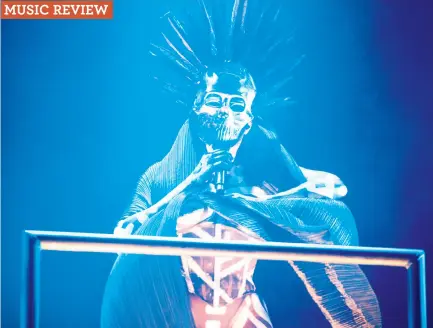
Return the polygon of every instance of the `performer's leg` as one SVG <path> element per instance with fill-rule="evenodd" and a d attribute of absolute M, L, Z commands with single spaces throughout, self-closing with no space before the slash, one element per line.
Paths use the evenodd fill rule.
<path fill-rule="evenodd" d="M 230 328 L 271 328 L 273 327 L 265 305 L 257 294 L 253 293 L 254 294 L 247 294 L 243 299 L 243 301 L 231 323 Z"/>
<path fill-rule="evenodd" d="M 241 298 L 237 299 L 232 303 L 223 307 L 215 308 L 210 305 L 197 296 L 195 295 L 191 295 L 191 308 L 195 322 L 196 328 L 272 328 L 272 326 L 266 307 L 257 294 L 248 294 Z"/>

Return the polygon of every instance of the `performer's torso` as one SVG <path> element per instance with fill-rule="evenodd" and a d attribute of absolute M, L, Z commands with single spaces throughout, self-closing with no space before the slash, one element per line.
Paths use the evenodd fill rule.
<path fill-rule="evenodd" d="M 256 260 L 252 259 L 235 257 L 194 257 L 184 256 L 182 259 L 183 268 L 189 291 L 197 295 L 214 307 L 224 306 L 233 302 L 236 298 L 240 298 L 245 294 L 255 291 L 254 283 L 252 278 L 256 264 Z M 177 228 L 179 237 L 186 238 L 196 238 L 205 240 L 224 241 L 256 241 L 260 239 L 252 233 L 240 231 L 233 227 L 227 222 L 216 214 L 210 209 L 202 209 L 183 216 L 178 221 Z"/>
<path fill-rule="evenodd" d="M 233 257 L 202 257 L 182 256 L 182 263 L 183 272 L 191 297 L 191 306 L 197 327 L 209 328 L 218 327 L 271 327 L 271 323 L 264 305 L 255 291 L 253 276 L 257 260 L 251 258 Z M 241 231 L 235 228 L 226 220 L 211 209 L 207 208 L 194 211 L 179 218 L 177 224 L 177 233 L 180 238 L 196 238 L 205 240 L 226 241 L 257 241 L 261 239 L 252 232 L 245 229 Z"/>

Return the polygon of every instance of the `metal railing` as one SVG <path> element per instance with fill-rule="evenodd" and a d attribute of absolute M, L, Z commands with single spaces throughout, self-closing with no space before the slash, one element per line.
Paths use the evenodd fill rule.
<path fill-rule="evenodd" d="M 239 257 L 246 256 L 264 260 L 302 261 L 307 262 L 341 264 L 352 264 L 382 266 L 403 267 L 407 269 L 408 277 L 408 327 L 413 328 L 427 328 L 425 259 L 425 255 L 423 250 L 360 247 L 350 247 L 266 242 L 262 243 L 230 242 L 218 242 L 188 239 L 156 237 L 131 236 L 122 238 L 109 234 L 74 233 L 37 231 L 24 231 L 23 278 L 24 285 L 22 299 L 21 328 L 37 328 L 39 324 L 39 292 L 40 254 L 41 250 L 52 251 L 93 252 L 106 253 L 128 253 L 154 255 L 164 255 L 179 256 L 184 255 L 199 256 L 234 256 Z"/>

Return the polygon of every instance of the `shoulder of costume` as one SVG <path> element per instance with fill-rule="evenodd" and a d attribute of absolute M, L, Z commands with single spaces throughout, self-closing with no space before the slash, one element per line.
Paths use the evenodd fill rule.
<path fill-rule="evenodd" d="M 143 177 L 153 189 L 156 188 L 161 190 L 161 192 L 168 192 L 176 186 L 188 176 L 192 171 L 197 163 L 196 154 L 195 154 L 188 120 L 186 120 L 180 129 L 172 146 L 165 156 L 159 161 L 150 166 L 143 175 Z"/>
<path fill-rule="evenodd" d="M 305 176 L 308 185 L 307 189 L 311 192 L 313 192 L 329 198 L 337 199 L 346 196 L 348 190 L 346 186 L 340 178 L 336 175 L 328 172 L 316 170 L 308 169 L 300 166 L 301 172 Z"/>
<path fill-rule="evenodd" d="M 182 125 L 174 141 L 169 150 L 160 161 L 152 165 L 159 168 L 164 167 L 164 169 L 169 169 L 167 165 L 171 166 L 171 164 L 178 165 L 174 163 L 181 157 L 187 154 L 191 154 L 193 150 L 192 138 L 190 134 L 190 127 L 189 120 L 186 120 Z"/>

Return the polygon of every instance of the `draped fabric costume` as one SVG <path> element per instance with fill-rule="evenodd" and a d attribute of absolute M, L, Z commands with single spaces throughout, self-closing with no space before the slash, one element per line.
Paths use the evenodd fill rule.
<path fill-rule="evenodd" d="M 208 152 L 209 140 L 199 133 L 204 125 L 217 142 L 241 142 L 234 161 L 234 168 L 228 175 L 224 194 L 216 193 L 206 184 L 194 184 L 177 194 L 140 224 L 134 233 L 140 235 L 227 240 L 244 240 L 345 245 L 359 245 L 355 222 L 349 210 L 338 198 L 345 195 L 347 189 L 335 175 L 301 168 L 257 115 L 288 103 L 289 98 L 284 94 L 293 65 L 288 65 L 287 45 L 292 36 L 284 35 L 287 25 L 279 26 L 275 22 L 286 22 L 280 7 L 288 1 L 276 0 L 193 0 L 177 1 L 165 0 L 170 10 L 162 15 L 167 24 L 161 31 L 162 37 L 151 52 L 156 82 L 160 82 L 173 103 L 184 105 L 192 113 L 181 129 L 169 153 L 159 162 L 151 166 L 140 179 L 132 204 L 125 214 L 125 220 L 153 206 L 184 182 L 201 162 L 202 155 Z M 295 262 L 279 263 L 249 259 L 129 255 L 119 255 L 108 279 L 102 307 L 101 328 L 217 327 L 226 328 L 273 327 L 381 327 L 380 311 L 375 295 L 359 266 Z M 204 325 L 196 315 L 197 303 L 210 318 Z M 241 68 L 210 70 L 228 63 L 240 64 Z M 219 315 L 229 319 L 216 322 L 213 318 Z M 159 59 L 169 59 L 161 64 Z"/>
<path fill-rule="evenodd" d="M 280 156 L 291 179 L 283 182 L 290 188 L 302 185 L 307 187 L 292 195 L 269 198 L 240 197 L 235 194 L 218 195 L 204 190 L 192 190 L 176 197 L 161 211 L 147 220 L 137 231 L 137 235 L 168 236 L 175 237 L 178 217 L 199 208 L 210 207 L 222 215 L 234 227 L 239 230 L 247 229 L 266 241 L 309 243 L 344 245 L 358 245 L 358 237 L 354 220 L 348 208 L 340 201 L 315 193 L 315 197 L 308 197 L 308 184 L 314 187 L 327 182 L 314 177 L 309 181 L 312 172 L 299 167 L 278 141 L 273 133 L 263 127 L 255 126 L 254 131 L 244 139 L 244 155 L 249 154 L 249 145 L 259 145 L 258 140 L 267 140 L 266 148 Z M 166 257 L 135 255 L 119 255 L 108 280 L 102 308 L 102 328 L 157 327 L 195 327 L 190 309 L 188 285 L 182 271 L 182 264 L 179 257 Z M 291 262 L 285 265 L 291 268 L 292 278 L 288 277 L 292 286 L 290 294 L 281 294 L 278 302 L 290 304 L 290 299 L 303 300 L 299 293 L 309 294 L 316 306 L 310 309 L 311 317 L 318 307 L 323 315 L 322 326 L 345 327 L 381 327 L 379 307 L 375 296 L 366 278 L 358 266 Z M 182 127 L 170 152 L 159 162 L 150 167 L 141 178 L 132 205 L 124 216 L 129 216 L 150 206 L 184 180 L 194 168 L 200 157 L 200 151 L 193 139 L 188 121 Z M 274 327 L 309 327 L 308 319 L 301 325 L 293 324 L 298 320 L 292 316 L 272 323 Z M 262 185 L 273 178 L 268 173 L 279 169 L 268 163 L 267 172 L 256 172 L 255 176 L 262 176 Z M 268 271 L 265 281 L 257 281 L 257 287 L 268 288 L 276 272 Z M 304 288 L 297 290 L 293 275 L 303 283 Z M 268 308 L 272 320 L 272 308 Z M 324 188 L 335 189 L 329 185 Z M 241 153 L 238 161 L 242 161 Z"/>

